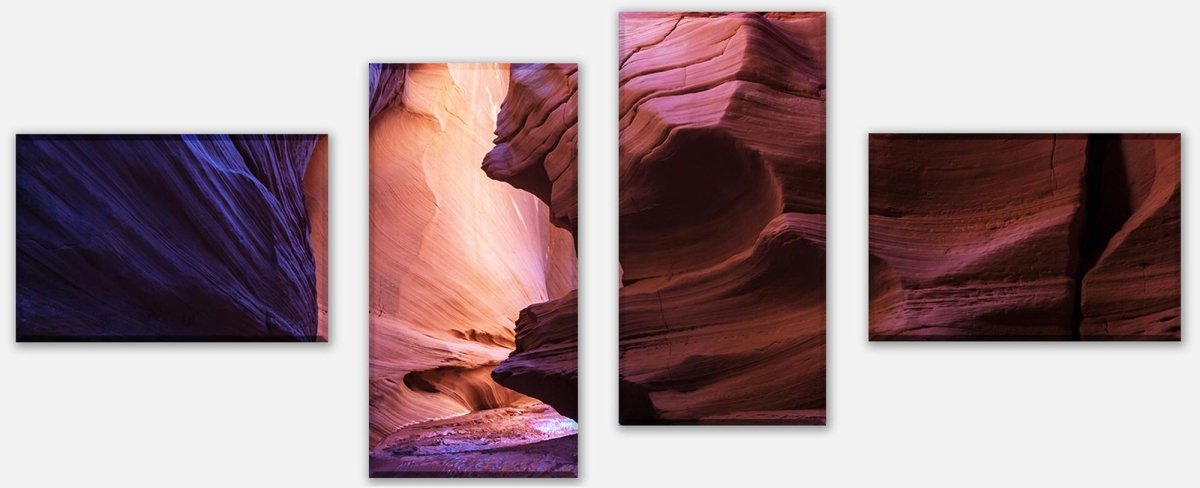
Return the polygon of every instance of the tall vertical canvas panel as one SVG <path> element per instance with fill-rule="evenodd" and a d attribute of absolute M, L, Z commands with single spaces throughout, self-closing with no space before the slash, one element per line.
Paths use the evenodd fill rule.
<path fill-rule="evenodd" d="M 1179 134 L 872 134 L 870 138 L 870 338 L 879 341 L 1048 340 L 1052 341 L 1181 340 L 1180 289 L 1181 142 Z"/>
<path fill-rule="evenodd" d="M 370 66 L 370 456 L 372 477 L 575 477 L 577 472 L 577 203 L 576 106 L 577 74 L 575 65 L 493 64 L 376 64 Z"/>
<path fill-rule="evenodd" d="M 734 13 L 623 13 L 620 19 L 619 121 L 620 314 L 619 405 L 622 424 L 825 424 L 826 399 L 825 305 L 826 26 L 824 13 Z"/>
<path fill-rule="evenodd" d="M 327 152 L 325 135 L 234 134 L 156 135 L 19 135 L 16 140 L 17 220 L 16 268 L 17 274 L 17 341 L 325 341 L 327 336 L 326 267 Z"/>

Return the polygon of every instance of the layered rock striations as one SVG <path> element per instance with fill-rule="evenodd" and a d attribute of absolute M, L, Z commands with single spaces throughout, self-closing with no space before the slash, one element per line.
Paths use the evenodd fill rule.
<path fill-rule="evenodd" d="M 870 139 L 871 339 L 877 340 L 1179 340 L 1179 178 L 1180 144 L 1178 135 L 994 134 L 876 135 Z"/>
<path fill-rule="evenodd" d="M 521 66 L 424 64 L 372 66 L 372 73 L 402 73 L 402 80 L 390 80 L 396 91 L 373 85 L 371 107 L 383 107 L 371 117 L 371 326 L 370 377 L 371 470 L 374 476 L 566 476 L 574 474 L 574 422 L 543 404 L 566 405 L 566 400 L 554 395 L 537 396 L 541 383 L 528 380 L 540 367 L 538 359 L 515 360 L 504 375 L 498 366 L 514 352 L 542 351 L 544 344 L 529 345 L 530 338 L 544 335 L 522 331 L 546 302 L 565 299 L 575 288 L 575 251 L 571 233 L 552 224 L 549 185 L 542 194 L 491 179 L 480 164 L 500 149 L 526 164 L 518 174 L 542 171 L 543 156 L 530 152 L 521 134 L 550 135 L 532 125 L 506 138 L 497 127 L 497 117 L 537 107 L 514 107 L 511 94 L 522 89 Z M 543 180 L 567 185 L 567 177 L 543 175 Z M 433 446 L 424 440 L 436 435 L 446 439 Z M 374 97 L 393 97 L 388 103 Z M 372 82 L 386 79 L 372 74 Z"/>
<path fill-rule="evenodd" d="M 512 65 L 509 91 L 498 115 L 495 146 L 485 157 L 483 167 L 488 176 L 532 193 L 549 206 L 552 224 L 559 228 L 551 231 L 547 279 L 548 302 L 533 304 L 522 311 L 516 323 L 515 350 L 493 372 L 493 377 L 501 384 L 544 401 L 566 416 L 577 419 L 577 393 L 578 347 L 575 242 L 578 226 L 577 179 L 577 66 L 572 64 Z"/>
<path fill-rule="evenodd" d="M 534 397 L 552 406 L 561 414 L 573 419 L 578 419 L 578 339 L 577 320 L 578 300 L 576 291 L 571 291 L 569 295 L 547 302 L 536 304 L 522 310 L 516 324 L 515 348 L 505 360 L 492 371 L 492 377 L 501 385 Z"/>
<path fill-rule="evenodd" d="M 824 191 L 825 185 L 825 19 L 823 13 L 765 14 L 735 13 L 713 14 L 636 13 L 621 16 L 620 121 L 620 258 L 622 270 L 620 329 L 621 421 L 628 423 L 824 423 L 825 391 Z"/>
<path fill-rule="evenodd" d="M 25 135 L 17 137 L 17 340 L 138 341 L 319 340 L 318 288 L 324 283 L 318 276 L 314 253 L 324 253 L 324 243 L 314 231 L 307 200 L 324 207 L 325 195 L 306 194 L 308 166 L 325 167 L 324 156 L 313 152 L 324 136 L 260 135 L 39 136 Z"/>
<path fill-rule="evenodd" d="M 573 64 L 519 64 L 512 66 L 511 83 L 497 122 L 495 146 L 485 157 L 483 167 L 488 176 L 532 193 L 550 207 L 554 224 L 576 236 L 578 227 L 577 110 L 577 67 Z"/>

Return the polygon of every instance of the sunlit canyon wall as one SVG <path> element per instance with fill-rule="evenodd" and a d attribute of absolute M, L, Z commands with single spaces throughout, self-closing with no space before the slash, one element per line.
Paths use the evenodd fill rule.
<path fill-rule="evenodd" d="M 112 136 L 103 135 L 17 136 L 17 338 L 25 341 L 324 341 L 325 188 L 325 137 L 316 135 L 182 135 Z"/>
<path fill-rule="evenodd" d="M 623 424 L 821 424 L 825 423 L 825 17 L 822 13 L 633 13 L 620 16 L 620 260 L 623 286 L 620 291 L 620 417 Z"/>
<path fill-rule="evenodd" d="M 395 64 L 371 66 L 370 112 L 371 242 L 370 448 L 372 476 L 575 476 L 576 434 L 576 374 L 575 142 L 575 66 L 539 65 Z"/>
<path fill-rule="evenodd" d="M 1180 136 L 1173 134 L 874 134 L 870 140 L 871 339 L 876 340 L 1180 340 Z"/>

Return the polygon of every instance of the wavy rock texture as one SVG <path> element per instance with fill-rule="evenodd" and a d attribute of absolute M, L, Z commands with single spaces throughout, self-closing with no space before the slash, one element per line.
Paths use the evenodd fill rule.
<path fill-rule="evenodd" d="M 871 196 L 871 339 L 876 340 L 1179 340 L 1179 139 L 1177 135 L 961 135 L 911 135 L 872 135 L 870 142 Z"/>
<path fill-rule="evenodd" d="M 552 224 L 570 232 L 551 232 L 550 255 L 558 257 L 546 263 L 555 268 L 548 274 L 547 289 L 551 301 L 532 305 L 521 312 L 516 324 L 516 347 L 507 359 L 493 371 L 493 377 L 500 384 L 547 402 L 563 415 L 577 419 L 577 390 L 578 348 L 575 240 L 578 219 L 577 186 L 577 65 L 512 65 L 509 90 L 497 119 L 495 146 L 485 157 L 483 167 L 488 176 L 532 193 L 550 207 Z"/>
<path fill-rule="evenodd" d="M 324 208 L 325 197 L 316 186 L 306 195 L 308 166 L 325 168 L 324 153 L 314 151 L 325 136 L 240 135 L 60 136 L 22 135 L 17 138 L 17 269 L 17 340 L 137 341 L 324 340 L 319 329 L 318 295 L 324 274 L 318 275 L 313 253 L 324 254 L 323 234 L 311 229 L 307 200 Z"/>
<path fill-rule="evenodd" d="M 569 295 L 552 301 L 533 305 L 523 310 L 516 323 L 516 347 L 507 359 L 492 371 L 493 378 L 504 386 L 537 398 L 551 405 L 562 415 L 572 418 L 578 418 L 578 366 L 577 293 L 573 290 Z"/>
<path fill-rule="evenodd" d="M 369 119 L 374 120 L 377 115 L 398 103 L 403 89 L 407 65 L 401 64 L 369 64 L 369 83 L 370 91 L 368 104 L 369 108 Z"/>
<path fill-rule="evenodd" d="M 620 256 L 624 286 L 621 291 L 621 423 L 824 423 L 825 393 L 824 289 L 825 85 L 825 17 L 822 13 L 716 14 L 635 13 L 621 16 L 620 121 Z"/>
<path fill-rule="evenodd" d="M 571 233 L 552 225 L 549 206 L 532 193 L 489 178 L 480 165 L 490 150 L 502 102 L 511 91 L 508 65 L 451 65 L 373 66 L 372 72 L 404 73 L 395 93 L 374 85 L 370 93 L 395 99 L 388 104 L 372 99 L 372 107 L 384 106 L 371 120 L 371 436 L 373 476 L 501 476 L 538 474 L 526 455 L 489 455 L 486 451 L 539 442 L 574 433 L 574 423 L 535 399 L 495 383 L 492 372 L 518 345 L 514 326 L 526 307 L 562 297 L 575 288 L 575 254 Z M 455 425 L 438 430 L 447 440 L 442 451 L 412 456 L 404 441 L 442 420 Z M 464 443 L 476 445 L 469 456 L 485 456 L 487 462 L 463 463 L 464 455 L 448 447 Z M 539 427 L 546 418 L 557 419 L 564 428 L 545 431 Z M 456 420 L 497 418 L 493 411 L 507 411 L 506 422 Z M 511 439 L 502 443 L 478 442 L 480 437 Z M 559 453 L 570 458 L 573 470 L 575 451 Z"/>
<path fill-rule="evenodd" d="M 577 66 L 572 64 L 528 64 L 512 66 L 511 83 L 497 122 L 495 146 L 485 157 L 483 168 L 488 176 L 534 194 L 551 208 L 553 224 L 571 231 L 572 236 L 577 234 L 578 217 L 577 186 Z"/>

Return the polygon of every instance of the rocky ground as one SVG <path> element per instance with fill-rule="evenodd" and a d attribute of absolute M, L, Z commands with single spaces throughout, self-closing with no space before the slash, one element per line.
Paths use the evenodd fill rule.
<path fill-rule="evenodd" d="M 370 469 L 373 477 L 505 477 L 572 477 L 577 475 L 577 423 L 560 415 L 547 405 L 537 402 L 513 407 L 491 409 L 447 419 L 429 421 L 404 427 L 387 438 L 370 452 Z"/>

